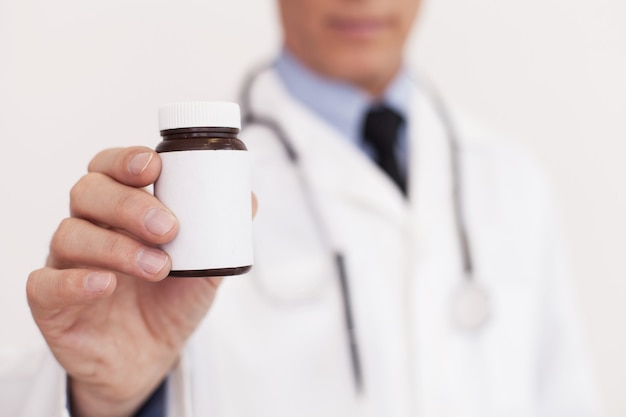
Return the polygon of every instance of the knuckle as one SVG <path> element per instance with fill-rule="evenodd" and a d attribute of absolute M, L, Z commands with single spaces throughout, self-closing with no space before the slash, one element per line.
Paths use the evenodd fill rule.
<path fill-rule="evenodd" d="M 52 238 L 50 245 L 50 254 L 56 258 L 64 258 L 67 254 L 67 248 L 73 238 L 77 227 L 75 219 L 71 218 L 67 218 L 62 220 Z"/>
<path fill-rule="evenodd" d="M 99 166 L 101 161 L 106 158 L 106 155 L 110 153 L 112 151 L 114 151 L 121 148 L 110 148 L 108 149 L 104 149 L 97 153 L 89 163 L 87 168 L 88 172 L 97 172 Z"/>
<path fill-rule="evenodd" d="M 26 292 L 27 298 L 29 302 L 38 300 L 39 293 L 38 278 L 42 273 L 42 269 L 36 270 L 31 272 L 27 280 L 26 287 Z"/>
<path fill-rule="evenodd" d="M 139 209 L 140 210 L 145 204 L 142 193 L 138 190 L 134 189 L 128 189 L 119 195 L 116 200 L 113 206 L 113 213 L 117 218 L 122 219 L 129 219 L 132 213 Z"/>
<path fill-rule="evenodd" d="M 106 151 L 107 150 L 102 150 L 98 152 L 90 161 L 87 168 L 88 172 L 92 172 L 95 170 L 95 166 L 97 162 L 102 156 Z"/>
<path fill-rule="evenodd" d="M 99 174 L 90 173 L 82 176 L 70 190 L 70 209 L 72 213 L 80 212 L 82 205 L 83 197 L 90 188 L 94 186 L 94 182 Z"/>
<path fill-rule="evenodd" d="M 48 303 L 51 296 L 50 291 L 54 289 L 50 284 L 50 275 L 51 269 L 47 268 L 41 268 L 30 273 L 26 283 L 26 292 L 27 300 L 31 308 L 36 307 L 40 307 Z"/>
<path fill-rule="evenodd" d="M 119 234 L 113 234 L 106 237 L 101 240 L 101 248 L 102 254 L 105 259 L 116 260 L 123 259 L 127 257 L 129 253 L 132 253 L 132 250 L 127 250 L 129 249 L 125 243 L 125 239 Z M 122 264 L 126 264 L 126 262 L 121 262 Z"/>
<path fill-rule="evenodd" d="M 70 199 L 73 200 L 77 198 L 79 198 L 83 191 L 86 180 L 87 181 L 91 174 L 85 174 L 77 181 L 71 189 L 70 192 Z"/>

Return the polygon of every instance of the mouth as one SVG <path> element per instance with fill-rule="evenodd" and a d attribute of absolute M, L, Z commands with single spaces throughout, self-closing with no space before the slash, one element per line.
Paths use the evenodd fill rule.
<path fill-rule="evenodd" d="M 365 39 L 374 37 L 379 35 L 390 27 L 391 23 L 389 19 L 379 18 L 349 18 L 331 17 L 327 22 L 330 29 L 342 36 L 355 39 Z"/>

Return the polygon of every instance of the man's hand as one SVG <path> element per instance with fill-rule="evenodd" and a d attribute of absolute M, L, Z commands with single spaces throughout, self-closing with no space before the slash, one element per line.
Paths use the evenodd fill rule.
<path fill-rule="evenodd" d="M 177 234 L 178 226 L 175 216 L 154 197 L 141 188 L 153 183 L 159 176 L 161 165 L 159 156 L 149 148 L 134 148 L 104 150 L 91 161 L 88 172 L 71 190 L 71 217 L 62 221 L 53 237 L 46 267 L 31 273 L 27 286 L 28 299 L 34 318 L 52 351 L 69 376 L 74 415 L 83 417 L 108 416 L 130 416 L 160 383 L 176 361 L 184 344 L 211 306 L 220 278 L 164 280 L 172 266 L 169 256 L 154 246 L 170 241 Z M 253 197 L 253 211 L 257 203 Z"/>

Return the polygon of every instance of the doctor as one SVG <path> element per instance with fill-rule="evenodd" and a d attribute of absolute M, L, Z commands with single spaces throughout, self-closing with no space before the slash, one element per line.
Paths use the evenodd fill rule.
<path fill-rule="evenodd" d="M 14 416 L 63 416 L 116 416 L 399 416 L 593 416 L 593 401 L 548 192 L 534 165 L 521 151 L 473 126 L 454 112 L 442 113 L 420 82 L 412 79 L 403 65 L 402 50 L 419 8 L 419 0 L 279 0 L 286 47 L 276 62 L 256 75 L 244 93 L 249 126 L 242 135 L 254 157 L 254 190 L 261 204 L 255 221 L 256 261 L 251 275 L 225 279 L 167 279 L 170 258 L 153 246 L 173 239 L 178 228 L 175 216 L 141 188 L 154 182 L 160 171 L 160 157 L 147 148 L 108 149 L 95 157 L 71 193 L 71 217 L 63 221 L 53 237 L 47 266 L 30 274 L 27 289 L 32 313 L 50 348 L 40 356 L 15 358 L 16 377 L 4 376 L 2 392 L 11 392 L 12 401 L 2 407 Z M 468 306 L 455 301 L 468 287 L 475 290 Z"/>

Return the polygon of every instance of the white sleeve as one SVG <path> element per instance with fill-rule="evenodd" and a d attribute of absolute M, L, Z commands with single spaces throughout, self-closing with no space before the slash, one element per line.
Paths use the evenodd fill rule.
<path fill-rule="evenodd" d="M 64 370 L 58 363 L 46 345 L 33 348 L 0 348 L 0 409 L 3 415 L 21 417 L 69 417 L 66 406 L 66 374 Z"/>
<path fill-rule="evenodd" d="M 32 348 L 0 347 L 0 412 L 1 416 L 24 417 L 70 417 L 67 408 L 67 374 L 54 357 L 47 346 L 43 345 Z M 191 417 L 191 408 L 190 393 L 186 354 L 181 358 L 168 377 L 167 392 L 166 396 L 168 417 Z"/>

